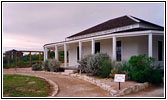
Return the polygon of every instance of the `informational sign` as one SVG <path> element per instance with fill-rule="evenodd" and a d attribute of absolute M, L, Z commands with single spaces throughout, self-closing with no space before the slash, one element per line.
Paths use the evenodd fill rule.
<path fill-rule="evenodd" d="M 116 74 L 115 73 L 114 82 L 125 82 L 125 74 Z"/>

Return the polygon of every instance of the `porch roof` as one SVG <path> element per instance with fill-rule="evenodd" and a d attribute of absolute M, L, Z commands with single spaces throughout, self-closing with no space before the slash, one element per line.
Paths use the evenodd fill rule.
<path fill-rule="evenodd" d="M 87 38 L 83 38 L 72 40 L 68 40 L 59 42 L 49 43 L 44 45 L 43 47 L 48 46 L 54 45 L 67 43 L 71 43 L 81 41 L 89 40 L 93 38 L 97 40 L 100 39 L 108 38 L 112 38 L 112 36 L 121 37 L 125 37 L 134 36 L 149 35 L 147 34 L 152 33 L 154 35 L 165 35 L 163 34 L 164 32 L 165 31 L 157 30 L 151 30 L 139 28 L 135 28 L 137 29 L 133 29 L 121 32 L 115 32 L 115 34 L 105 34 L 96 36 L 88 37 L 90 38 L 85 37 Z"/>

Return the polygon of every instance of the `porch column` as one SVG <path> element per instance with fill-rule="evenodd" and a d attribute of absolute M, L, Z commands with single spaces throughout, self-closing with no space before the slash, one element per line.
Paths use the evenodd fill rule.
<path fill-rule="evenodd" d="M 92 54 L 95 54 L 95 41 L 96 40 L 92 39 Z"/>
<path fill-rule="evenodd" d="M 46 59 L 46 48 L 44 46 L 44 62 Z"/>
<path fill-rule="evenodd" d="M 55 59 L 58 60 L 58 48 L 56 44 L 55 47 Z"/>
<path fill-rule="evenodd" d="M 116 60 L 116 38 L 117 37 L 113 36 L 113 55 L 112 60 Z"/>
<path fill-rule="evenodd" d="M 79 41 L 79 60 L 81 60 L 82 56 L 82 43 L 83 42 Z"/>
<path fill-rule="evenodd" d="M 47 48 L 44 47 L 44 61 L 48 59 L 48 52 Z"/>
<path fill-rule="evenodd" d="M 46 61 L 48 58 L 48 49 L 46 47 Z"/>
<path fill-rule="evenodd" d="M 67 47 L 65 42 L 64 44 L 64 66 L 66 69 L 67 65 Z"/>
<path fill-rule="evenodd" d="M 148 57 L 152 57 L 152 33 L 149 33 L 148 38 Z"/>

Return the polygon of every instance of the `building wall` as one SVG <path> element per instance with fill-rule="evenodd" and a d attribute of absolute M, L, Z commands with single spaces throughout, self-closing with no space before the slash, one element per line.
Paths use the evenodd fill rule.
<path fill-rule="evenodd" d="M 161 64 L 160 65 L 160 66 L 164 66 L 164 37 L 162 36 L 153 36 L 153 58 L 155 58 L 156 62 L 155 60 L 155 65 Z M 163 48 L 162 57 L 163 57 L 162 61 L 158 61 L 158 41 L 162 41 L 163 43 Z"/>
<path fill-rule="evenodd" d="M 112 39 L 104 39 L 106 40 L 101 40 L 96 42 L 100 42 L 100 52 L 107 53 L 111 58 L 112 56 L 113 49 L 112 46 Z"/>
<path fill-rule="evenodd" d="M 122 46 L 121 50 L 122 56 L 122 60 L 124 60 L 128 61 L 129 60 L 131 56 L 137 55 L 144 54 L 148 55 L 148 36 L 135 36 L 131 37 L 125 37 L 117 38 L 117 41 L 121 40 L 121 46 Z M 98 40 L 95 42 L 100 42 L 100 52 L 107 53 L 112 58 L 112 38 L 110 39 Z M 69 49 L 69 58 L 70 56 L 69 62 L 70 66 L 78 65 L 77 64 L 77 49 L 78 43 L 74 44 L 70 44 Z M 153 56 L 156 60 L 155 64 L 157 65 L 159 62 L 162 66 L 163 65 L 163 61 L 160 61 L 162 62 L 157 61 L 158 57 L 158 40 L 162 40 L 163 42 L 163 37 L 161 36 L 153 36 Z M 83 42 L 82 45 L 82 56 L 84 57 L 86 55 L 91 54 L 91 41 L 87 42 Z"/>
<path fill-rule="evenodd" d="M 136 54 L 136 56 L 140 54 L 146 54 L 147 56 L 147 43 L 144 43 L 148 41 L 147 40 L 146 36 L 136 36 L 138 37 L 134 36 L 133 37 L 129 37 L 119 38 L 116 40 L 121 40 L 122 46 L 122 60 L 126 60 L 126 61 L 130 59 L 131 56 L 135 56 Z"/>
<path fill-rule="evenodd" d="M 87 42 L 83 42 L 82 45 L 82 57 L 86 56 L 87 55 L 91 54 L 92 50 L 91 49 L 91 41 Z"/>

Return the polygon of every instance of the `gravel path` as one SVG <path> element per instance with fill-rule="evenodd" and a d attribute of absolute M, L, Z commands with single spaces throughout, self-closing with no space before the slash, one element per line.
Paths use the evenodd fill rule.
<path fill-rule="evenodd" d="M 3 72 L 5 74 L 14 74 L 16 73 L 34 75 L 34 76 L 37 75 L 47 78 L 57 83 L 58 87 L 59 87 L 59 91 L 57 95 L 55 96 L 60 97 L 111 97 L 111 95 L 106 91 L 100 88 L 99 87 L 85 81 L 75 78 L 68 76 L 56 75 L 51 73 L 39 72 L 32 72 L 30 68 L 17 68 L 17 71 L 14 70 L 16 69 L 4 69 Z"/>

